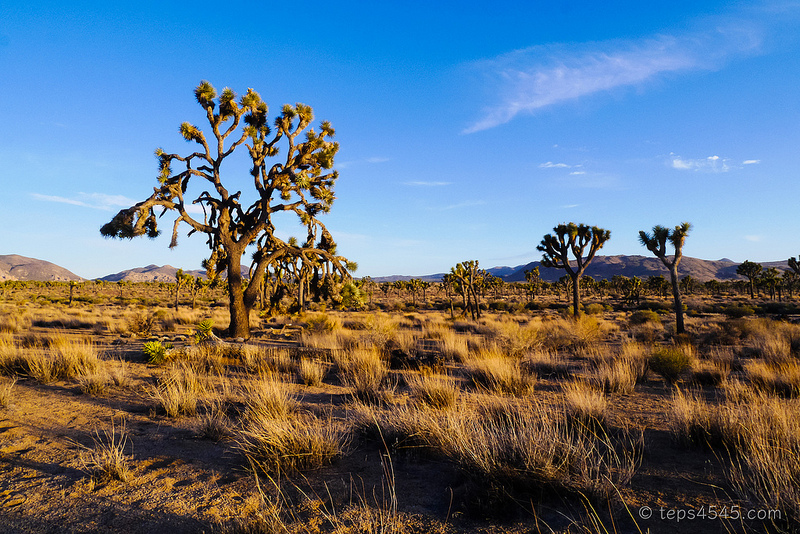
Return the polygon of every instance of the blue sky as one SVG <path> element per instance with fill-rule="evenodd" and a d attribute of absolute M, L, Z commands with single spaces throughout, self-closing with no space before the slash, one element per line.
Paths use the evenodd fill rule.
<path fill-rule="evenodd" d="M 684 254 L 707 259 L 770 261 L 800 255 L 800 179 L 800 2 L 674 2 L 430 2 L 178 3 L 43 2 L 0 5 L 0 89 L 5 99 L 0 137 L 0 176 L 4 196 L 0 216 L 0 254 L 18 254 L 52 261 L 88 278 L 152 263 L 197 268 L 207 253 L 203 236 L 181 237 L 178 248 L 168 250 L 169 236 L 128 241 L 102 239 L 98 229 L 120 209 L 149 196 L 158 176 L 153 150 L 189 151 L 177 130 L 183 120 L 202 125 L 203 116 L 192 91 L 202 79 L 242 94 L 251 86 L 266 100 L 274 116 L 284 103 L 302 102 L 313 106 L 317 119 L 331 121 L 341 147 L 335 162 L 340 173 L 333 210 L 323 218 L 345 256 L 359 263 L 358 276 L 444 272 L 460 260 L 479 259 L 482 266 L 517 265 L 540 259 L 536 244 L 558 223 L 573 221 L 611 229 L 611 239 L 600 254 L 647 254 L 637 240 L 638 230 L 688 221 L 694 225 Z M 248 193 L 246 167 L 233 161 L 228 177 Z M 285 236 L 300 232 L 289 221 L 279 231 Z M 162 222 L 168 235 L 171 222 L 166 214 Z"/>

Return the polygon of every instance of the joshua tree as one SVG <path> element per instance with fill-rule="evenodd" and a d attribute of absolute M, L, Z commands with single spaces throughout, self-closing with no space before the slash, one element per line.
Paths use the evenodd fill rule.
<path fill-rule="evenodd" d="M 747 278 L 748 278 L 749 284 L 750 298 L 754 299 L 754 289 L 755 281 L 763 270 L 763 268 L 761 264 L 747 260 L 739 265 L 736 270 L 736 273 Z"/>
<path fill-rule="evenodd" d="M 105 237 L 131 238 L 143 235 L 153 238 L 158 235 L 156 210 L 176 212 L 170 247 L 177 246 L 178 226 L 183 222 L 190 227 L 189 233 L 205 233 L 211 253 L 209 263 L 217 273 L 227 271 L 230 314 L 229 336 L 249 338 L 249 313 L 257 301 L 263 280 L 269 268 L 285 257 L 295 257 L 318 266 L 320 276 L 331 284 L 336 278 L 349 279 L 347 259 L 336 255 L 336 246 L 331 235 L 317 217 L 329 210 L 334 200 L 333 186 L 339 174 L 331 169 L 339 145 L 331 140 L 335 132 L 328 122 L 321 122 L 319 133 L 309 127 L 314 118 L 311 107 L 303 104 L 285 105 L 274 123 L 274 133 L 269 124 L 267 104 L 250 88 L 238 101 L 233 91 L 226 87 L 219 96 L 209 82 L 203 81 L 195 90 L 195 96 L 209 124 L 212 137 L 210 142 L 201 129 L 185 121 L 179 130 L 185 140 L 197 144 L 197 150 L 185 156 L 168 153 L 159 148 L 155 153 L 159 163 L 158 185 L 150 197 L 119 213 L 100 230 Z M 223 183 L 221 171 L 226 159 L 241 145 L 246 145 L 250 159 L 250 178 L 254 186 L 254 200 L 245 200 L 241 191 L 229 190 Z M 295 215 L 308 232 L 303 245 L 286 242 L 276 236 L 274 216 Z M 242 274 L 241 259 L 249 246 L 255 246 L 248 281 Z M 285 145 L 285 155 L 273 165 L 269 158 L 279 156 L 279 145 Z M 203 212 L 202 218 L 190 212 L 189 204 L 196 204 Z M 173 163 L 180 167 L 173 171 Z"/>
<path fill-rule="evenodd" d="M 596 253 L 610 237 L 610 231 L 599 228 L 570 222 L 569 224 L 561 224 L 554 228 L 554 234 L 546 234 L 537 249 L 543 253 L 542 265 L 548 268 L 555 268 L 564 269 L 572 280 L 573 306 L 573 314 L 576 320 L 579 316 L 580 294 L 580 278 Z M 574 261 L 569 258 L 570 252 L 574 257 Z M 588 245 L 589 251 L 585 253 Z M 574 267 L 570 262 L 574 262 Z"/>
<path fill-rule="evenodd" d="M 484 272 L 478 269 L 479 262 L 476 260 L 470 260 L 458 264 L 450 270 L 448 281 L 453 285 L 455 290 L 461 294 L 464 305 L 464 315 L 468 309 L 474 321 L 480 318 L 480 305 L 479 301 L 478 290 L 482 287 L 484 279 Z"/>
<path fill-rule="evenodd" d="M 651 235 L 644 231 L 639 232 L 640 243 L 658 257 L 669 271 L 672 288 L 676 318 L 676 331 L 679 335 L 685 332 L 682 303 L 678 277 L 678 267 L 682 257 L 682 247 L 691 228 L 691 223 L 684 222 L 670 229 L 658 225 L 653 227 Z M 672 245 L 674 253 L 671 259 L 667 257 L 666 248 L 667 240 Z"/>

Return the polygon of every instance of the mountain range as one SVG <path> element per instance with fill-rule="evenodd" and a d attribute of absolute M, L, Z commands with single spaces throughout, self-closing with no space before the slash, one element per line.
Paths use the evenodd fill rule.
<path fill-rule="evenodd" d="M 668 271 L 656 257 L 616 255 L 618 256 L 595 256 L 584 274 L 597 279 L 609 279 L 615 275 L 630 277 L 635 276 L 642 278 L 661 275 L 668 276 Z M 68 270 L 50 262 L 17 255 L 0 255 L 0 280 L 80 281 L 85 279 Z M 720 281 L 743 279 L 735 273 L 739 263 L 725 258 L 718 260 L 706 260 L 684 256 L 679 267 L 679 273 L 681 277 L 688 275 L 702 283 L 713 279 Z M 130 269 L 98 278 L 98 280 L 140 282 L 157 281 L 170 282 L 174 281 L 177 268 L 169 265 L 162 266 L 148 265 L 149 266 Z M 487 269 L 488 272 L 509 282 L 525 280 L 525 271 L 539 266 L 541 280 L 553 282 L 565 274 L 563 270 L 542 267 L 540 262 L 533 262 L 515 267 L 501 266 Z M 376 282 L 406 280 L 417 278 L 427 281 L 440 281 L 445 273 L 417 276 L 398 275 L 372 278 Z M 788 269 L 788 261 L 762 262 L 764 269 L 774 267 L 780 270 Z M 186 273 L 195 276 L 205 276 L 205 270 L 187 270 Z M 243 266 L 243 271 L 247 272 L 247 268 Z"/>

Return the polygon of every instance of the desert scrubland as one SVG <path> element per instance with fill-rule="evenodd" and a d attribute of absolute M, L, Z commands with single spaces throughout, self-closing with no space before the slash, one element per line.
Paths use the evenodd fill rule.
<path fill-rule="evenodd" d="M 269 316 L 252 312 L 252 337 L 243 342 L 223 338 L 228 316 L 226 297 L 219 290 L 181 296 L 177 310 L 171 284 L 95 284 L 71 285 L 11 282 L 0 293 L 0 514 L 4 532 L 378 532 L 382 533 L 665 532 L 797 532 L 800 528 L 800 333 L 798 306 L 725 292 L 686 295 L 686 334 L 676 334 L 671 299 L 645 295 L 637 304 L 611 292 L 584 296 L 584 314 L 573 320 L 562 297 L 509 291 L 483 294 L 481 318 L 472 321 L 435 286 L 413 300 L 400 291 L 374 291 L 363 310 L 342 310 L 316 303 L 302 313 Z"/>

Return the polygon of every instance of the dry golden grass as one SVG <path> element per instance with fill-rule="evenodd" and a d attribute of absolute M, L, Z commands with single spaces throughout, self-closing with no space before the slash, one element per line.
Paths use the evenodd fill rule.
<path fill-rule="evenodd" d="M 130 475 L 129 463 L 132 458 L 124 453 L 128 440 L 125 423 L 118 428 L 112 418 L 111 428 L 101 432 L 96 429 L 93 439 L 93 447 L 77 444 L 82 450 L 81 459 L 84 468 L 96 483 L 104 483 L 114 480 L 125 482 L 129 481 Z"/>
<path fill-rule="evenodd" d="M 389 371 L 378 350 L 374 349 L 355 349 L 343 352 L 336 356 L 336 363 L 339 369 L 339 377 L 343 385 L 350 388 L 354 398 L 361 401 L 379 403 L 387 401 L 391 395 L 392 386 L 389 382 Z"/>
<path fill-rule="evenodd" d="M 267 374 L 261 374 L 257 379 L 249 381 L 244 385 L 243 394 L 245 401 L 247 418 L 259 418 L 270 417 L 274 418 L 283 417 L 296 411 L 298 407 L 297 401 L 292 397 L 290 385 L 280 379 L 277 375 Z"/>
<path fill-rule="evenodd" d="M 800 362 L 785 360 L 783 362 L 771 364 L 763 361 L 755 361 L 751 362 L 746 365 L 746 374 L 751 384 L 757 389 L 768 393 L 785 397 L 796 397 L 800 396 Z"/>
<path fill-rule="evenodd" d="M 567 383 L 563 385 L 567 413 L 570 418 L 588 427 L 603 426 L 606 420 L 607 406 L 607 400 L 602 390 L 598 390 L 588 383 L 583 381 L 576 381 Z"/>
<path fill-rule="evenodd" d="M 13 395 L 13 388 L 16 382 L 16 379 L 8 379 L 2 378 L 0 381 L 0 408 L 5 408 L 9 406 L 11 402 Z"/>
<path fill-rule="evenodd" d="M 330 463 L 343 454 L 349 442 L 349 434 L 341 423 L 331 418 L 320 418 L 312 414 L 270 412 L 266 410 L 249 410 L 234 438 L 234 446 L 248 461 L 254 470 L 266 473 L 292 471 L 315 468 Z"/>
<path fill-rule="evenodd" d="M 410 389 L 412 396 L 418 401 L 433 408 L 444 409 L 450 408 L 454 406 L 458 397 L 459 388 L 451 377 L 445 375 L 435 374 L 428 372 L 412 373 L 407 374 L 405 379 Z"/>
<path fill-rule="evenodd" d="M 768 396 L 750 389 L 738 382 L 733 382 L 727 387 L 728 393 L 725 401 L 712 404 L 705 401 L 700 394 L 676 391 L 673 401 L 674 432 L 683 441 L 727 450 L 733 457 L 727 475 L 740 496 L 764 507 L 782 511 L 790 522 L 800 520 L 800 402 L 795 399 L 786 400 Z"/>
<path fill-rule="evenodd" d="M 198 402 L 208 389 L 200 378 L 189 366 L 176 364 L 158 380 L 158 384 L 153 387 L 151 393 L 152 397 L 164 411 L 168 417 L 178 417 L 182 415 L 192 416 L 196 415 Z"/>
<path fill-rule="evenodd" d="M 641 460 L 641 435 L 628 434 L 617 440 L 602 432 L 596 433 L 586 426 L 569 424 L 564 412 L 532 399 L 522 401 L 492 396 L 461 398 L 456 408 L 449 410 L 432 410 L 411 405 L 382 410 L 363 405 L 354 406 L 353 418 L 357 428 L 366 433 L 377 426 L 385 440 L 402 446 L 425 447 L 433 454 L 451 459 L 468 475 L 480 481 L 483 487 L 505 487 L 507 492 L 512 489 L 553 488 L 579 492 L 597 497 L 610 498 L 618 487 L 629 482 Z"/>
<path fill-rule="evenodd" d="M 537 379 L 525 369 L 518 359 L 508 357 L 496 349 L 488 349 L 474 355 L 466 362 L 465 375 L 477 388 L 501 394 L 506 394 L 521 397 L 526 395 L 533 390 Z"/>
<path fill-rule="evenodd" d="M 296 370 L 299 378 L 302 383 L 308 386 L 320 386 L 327 372 L 327 366 L 323 363 L 306 358 L 302 358 L 297 364 Z"/>

